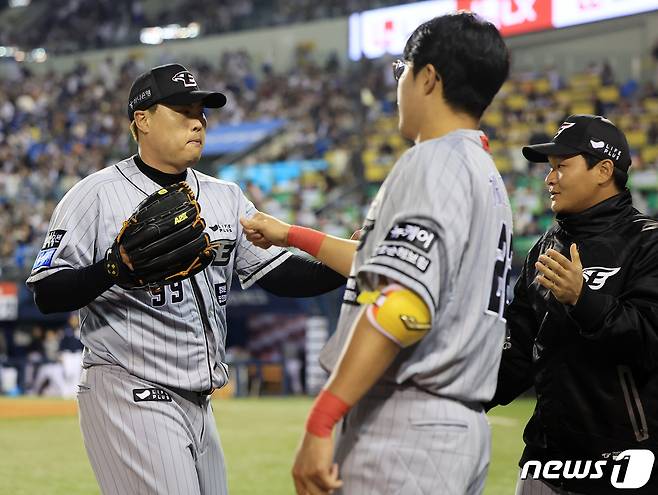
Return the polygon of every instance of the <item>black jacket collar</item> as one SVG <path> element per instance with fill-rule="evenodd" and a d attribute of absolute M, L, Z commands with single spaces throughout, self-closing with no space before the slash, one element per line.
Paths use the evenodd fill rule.
<path fill-rule="evenodd" d="M 156 169 L 145 163 L 137 153 L 134 157 L 134 161 L 139 170 L 145 175 L 162 187 L 165 187 L 181 181 L 185 181 L 187 174 L 187 170 L 178 174 L 169 174 Z"/>
<path fill-rule="evenodd" d="M 584 236 L 598 234 L 608 230 L 616 224 L 621 219 L 638 214 L 632 204 L 632 198 L 629 190 L 625 189 L 624 191 L 587 209 L 582 212 L 574 214 L 557 214 L 556 219 L 559 227 L 571 236 Z"/>

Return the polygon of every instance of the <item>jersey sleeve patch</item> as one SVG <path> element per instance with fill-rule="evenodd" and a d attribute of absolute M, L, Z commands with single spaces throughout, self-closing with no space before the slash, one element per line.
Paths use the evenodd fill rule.
<path fill-rule="evenodd" d="M 59 247 L 61 243 L 63 238 L 67 231 L 65 230 L 52 230 L 47 233 L 42 249 L 43 250 L 47 250 L 53 248 L 55 249 Z"/>
<path fill-rule="evenodd" d="M 42 268 L 46 268 L 51 266 L 55 253 L 61 244 L 63 238 L 67 231 L 58 229 L 49 231 L 46 236 L 42 248 L 37 255 L 31 272 L 34 272 Z"/>
<path fill-rule="evenodd" d="M 438 237 L 437 233 L 425 226 L 410 222 L 398 222 L 391 228 L 385 238 L 388 241 L 398 241 L 406 243 L 425 252 L 429 252 L 431 247 Z"/>
<path fill-rule="evenodd" d="M 33 265 L 32 269 L 33 273 L 34 271 L 44 267 L 50 267 L 52 260 L 57 248 L 52 248 L 50 249 L 42 249 L 38 254 Z"/>
<path fill-rule="evenodd" d="M 377 246 L 373 255 L 375 257 L 380 257 L 382 256 L 397 259 L 406 263 L 416 268 L 422 272 L 426 272 L 431 263 L 430 259 L 403 245 L 396 245 L 385 243 Z"/>

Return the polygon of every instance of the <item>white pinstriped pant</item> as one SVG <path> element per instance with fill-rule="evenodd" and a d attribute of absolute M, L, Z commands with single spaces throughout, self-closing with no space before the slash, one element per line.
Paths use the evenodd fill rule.
<path fill-rule="evenodd" d="M 382 385 L 378 385 L 354 406 L 342 423 L 336 446 L 336 460 L 339 465 L 339 474 L 344 484 L 338 495 L 476 495 L 482 492 L 488 469 L 491 443 L 489 424 L 481 408 L 471 408 L 459 402 L 436 396 L 412 387 L 392 388 Z"/>
<path fill-rule="evenodd" d="M 83 372 L 78 396 L 81 429 L 88 456 L 103 495 L 227 495 L 227 486 L 224 459 L 209 398 L 192 400 L 193 394 L 186 398 L 166 388 L 133 376 L 119 366 L 91 366 Z M 158 388 L 170 393 L 172 401 L 135 402 L 132 389 Z"/>

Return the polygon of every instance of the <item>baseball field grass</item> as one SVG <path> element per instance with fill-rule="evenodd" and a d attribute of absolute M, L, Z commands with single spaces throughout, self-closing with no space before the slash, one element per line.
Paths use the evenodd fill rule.
<path fill-rule="evenodd" d="M 79 428 L 75 401 L 29 398 L 0 398 L 0 495 L 86 495 L 99 493 L 93 474 L 86 457 Z M 293 493 L 289 472 L 292 458 L 311 400 L 304 398 L 261 398 L 257 399 L 217 399 L 213 404 L 227 460 L 230 490 L 231 495 L 287 495 Z M 504 408 L 498 408 L 489 415 L 493 432 L 493 454 L 485 495 L 513 495 L 517 472 L 517 463 L 522 447 L 521 431 L 531 413 L 533 401 L 522 399 Z"/>

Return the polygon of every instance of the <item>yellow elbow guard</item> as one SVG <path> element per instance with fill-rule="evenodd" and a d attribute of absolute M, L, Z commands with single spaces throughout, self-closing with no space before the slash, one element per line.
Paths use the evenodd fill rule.
<path fill-rule="evenodd" d="M 378 330 L 403 348 L 410 346 L 421 340 L 429 331 L 431 327 L 431 317 L 429 309 L 423 300 L 414 292 L 399 285 L 392 284 L 379 291 L 363 291 L 356 300 L 361 304 L 369 304 L 366 314 L 371 324 Z"/>

